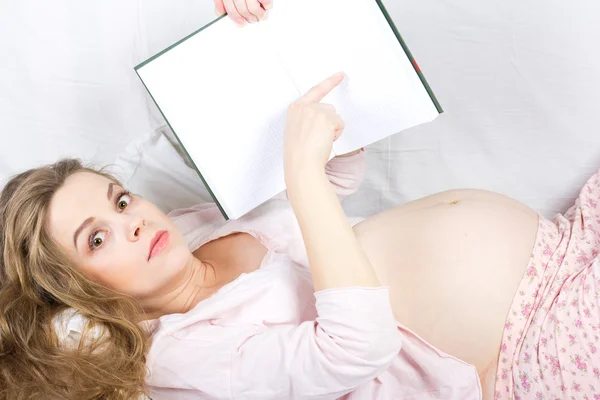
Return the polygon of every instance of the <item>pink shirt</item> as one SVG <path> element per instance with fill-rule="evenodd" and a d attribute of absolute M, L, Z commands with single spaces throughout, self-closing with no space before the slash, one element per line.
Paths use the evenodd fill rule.
<path fill-rule="evenodd" d="M 293 210 L 282 194 L 240 219 L 225 221 L 214 204 L 205 204 L 173 212 L 169 215 L 188 240 L 190 252 L 208 242 L 235 232 L 246 232 L 258 239 L 268 251 L 258 270 L 240 276 L 185 314 L 171 314 L 155 320 L 156 329 L 148 357 L 150 397 L 154 399 L 241 399 L 245 400 L 290 399 L 481 399 L 481 391 L 475 368 L 437 350 L 397 323 L 392 313 L 387 287 L 331 289 L 315 293 L 305 250 Z M 364 154 L 334 159 L 327 166 L 328 177 L 341 197 L 358 189 L 364 172 Z"/>

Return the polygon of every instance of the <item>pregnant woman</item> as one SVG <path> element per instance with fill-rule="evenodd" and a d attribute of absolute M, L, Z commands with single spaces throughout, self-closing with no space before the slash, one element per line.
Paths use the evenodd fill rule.
<path fill-rule="evenodd" d="M 84 167 L 76 160 L 65 160 L 15 176 L 3 189 L 0 199 L 0 398 L 114 399 L 148 397 L 155 399 L 466 399 L 559 398 L 598 394 L 598 285 L 599 183 L 597 175 L 586 184 L 576 205 L 550 222 L 521 204 L 500 195 L 478 191 L 452 191 L 425 198 L 360 221 L 347 221 L 338 199 L 356 189 L 363 175 L 363 152 L 327 161 L 333 144 L 345 126 L 333 107 L 319 101 L 344 79 L 336 73 L 290 106 L 285 134 L 285 175 L 288 191 L 238 220 L 224 221 L 213 203 L 164 214 L 142 197 L 130 193 L 111 176 Z"/>

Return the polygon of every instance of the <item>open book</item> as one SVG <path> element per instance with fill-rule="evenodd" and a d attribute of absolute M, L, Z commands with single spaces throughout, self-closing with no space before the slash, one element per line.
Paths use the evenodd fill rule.
<path fill-rule="evenodd" d="M 410 127 L 433 120 L 442 110 L 380 0 L 285 0 L 276 3 L 267 20 L 240 28 L 222 16 L 134 68 L 201 177 L 225 218 L 238 218 L 285 189 L 283 165 L 283 138 L 287 107 L 312 87 L 337 71 L 346 73 L 345 81 L 323 100 L 334 105 L 345 122 L 344 134 L 334 144 L 332 157 L 353 151 Z"/>

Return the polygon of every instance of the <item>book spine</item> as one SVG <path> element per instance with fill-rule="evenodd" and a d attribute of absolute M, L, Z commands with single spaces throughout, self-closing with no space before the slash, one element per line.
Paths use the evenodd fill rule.
<path fill-rule="evenodd" d="M 419 66 L 399 32 L 394 23 L 391 17 L 387 11 L 381 0 L 375 0 L 399 42 L 405 53 L 409 59 L 436 108 L 439 113 L 443 113 L 443 109 L 440 104 L 427 81 Z"/>

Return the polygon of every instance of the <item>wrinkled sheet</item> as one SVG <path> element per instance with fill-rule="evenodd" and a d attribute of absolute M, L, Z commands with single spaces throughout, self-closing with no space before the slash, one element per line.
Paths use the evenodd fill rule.
<path fill-rule="evenodd" d="M 478 0 L 383 0 L 443 106 L 446 112 L 432 123 L 408 130 L 369 147 L 368 152 L 369 169 L 362 189 L 344 203 L 349 214 L 362 216 L 442 190 L 467 187 L 498 191 L 515 198 L 548 216 L 565 209 L 575 198 L 579 188 L 600 165 L 600 49 L 600 3 L 596 0 L 550 1 Z M 214 18 L 212 0 L 136 0 L 70 1 L 0 0 L 0 174 L 0 183 L 21 170 L 66 156 L 75 156 L 101 166 L 126 157 L 127 147 L 165 124 L 135 74 L 132 67 Z M 182 198 L 176 204 L 193 200 Z"/>

